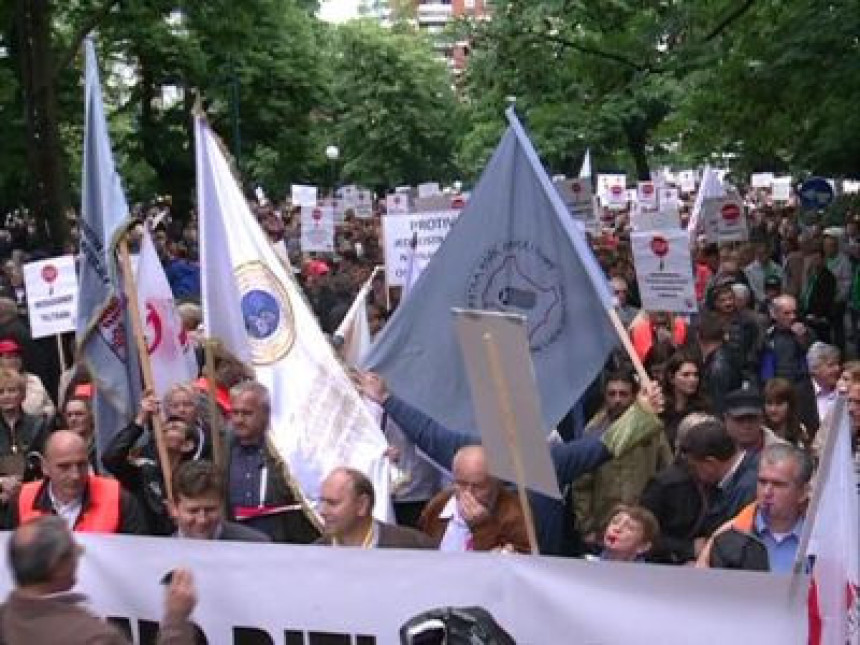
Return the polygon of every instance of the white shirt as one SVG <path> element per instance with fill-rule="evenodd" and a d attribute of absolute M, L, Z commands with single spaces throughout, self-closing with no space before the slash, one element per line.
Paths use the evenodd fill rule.
<path fill-rule="evenodd" d="M 464 552 L 469 550 L 469 544 L 472 540 L 472 534 L 471 530 L 466 522 L 460 514 L 455 495 L 452 495 L 439 515 L 440 519 L 449 519 L 448 523 L 440 544 L 439 550 L 446 552 Z"/>
<path fill-rule="evenodd" d="M 64 503 L 56 499 L 49 484 L 48 492 L 52 505 L 56 513 L 66 521 L 70 530 L 74 530 L 75 524 L 82 510 L 82 500 L 78 498 L 68 503 Z"/>
<path fill-rule="evenodd" d="M 838 395 L 837 387 L 826 393 L 813 378 L 813 384 L 815 392 L 816 404 L 820 423 L 823 423 L 829 412 Z"/>

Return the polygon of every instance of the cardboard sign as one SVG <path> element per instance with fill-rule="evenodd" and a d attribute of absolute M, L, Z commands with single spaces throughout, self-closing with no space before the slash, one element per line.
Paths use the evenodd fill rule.
<path fill-rule="evenodd" d="M 485 311 L 470 311 L 454 309 L 455 323 L 472 394 L 477 422 L 492 475 L 556 499 L 562 499 L 546 439 L 549 430 L 542 427 L 542 417 L 527 334 L 527 319 L 523 315 Z"/>
<path fill-rule="evenodd" d="M 403 214 L 408 214 L 410 211 L 409 195 L 398 193 L 386 196 L 386 212 L 388 215 Z"/>
<path fill-rule="evenodd" d="M 75 330 L 78 302 L 78 285 L 74 257 L 69 255 L 24 264 L 23 270 L 31 330 L 33 339 L 64 333 Z"/>
<path fill-rule="evenodd" d="M 645 182 L 639 181 L 637 187 L 637 191 L 636 200 L 641 208 L 645 210 L 658 210 L 658 192 L 654 181 L 649 181 Z"/>
<path fill-rule="evenodd" d="M 301 251 L 306 252 L 317 252 L 330 253 L 334 251 L 334 236 L 335 232 L 334 209 L 329 206 L 301 207 Z"/>
<path fill-rule="evenodd" d="M 408 271 L 409 249 L 413 236 L 417 232 L 417 244 L 416 253 L 418 264 L 425 266 L 442 243 L 459 216 L 459 210 L 446 210 L 436 212 L 414 213 L 403 215 L 387 215 L 382 218 L 386 274 L 389 286 L 403 286 Z"/>
<path fill-rule="evenodd" d="M 364 219 L 368 219 L 373 217 L 373 195 L 371 191 L 367 190 L 359 190 L 355 198 L 355 203 L 353 207 L 357 218 Z"/>
<path fill-rule="evenodd" d="M 635 232 L 631 234 L 632 251 L 643 309 L 650 311 L 661 311 L 679 313 L 694 313 L 697 309 L 688 234 L 684 231 L 679 229 L 670 231 Z"/>
<path fill-rule="evenodd" d="M 306 207 L 316 206 L 318 202 L 318 188 L 315 186 L 293 184 L 291 187 L 291 197 L 292 205 Z"/>
<path fill-rule="evenodd" d="M 774 178 L 774 173 L 770 172 L 765 172 L 761 173 L 753 173 L 751 176 L 751 188 L 770 188 L 773 186 Z"/>

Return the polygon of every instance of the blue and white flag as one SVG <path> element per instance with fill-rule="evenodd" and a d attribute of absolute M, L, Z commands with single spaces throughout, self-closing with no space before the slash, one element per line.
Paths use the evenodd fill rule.
<path fill-rule="evenodd" d="M 301 291 L 275 253 L 252 214 L 217 141 L 203 118 L 195 117 L 195 134 L 204 324 L 207 336 L 220 339 L 228 349 L 254 366 L 257 380 L 268 388 L 271 399 L 271 425 L 268 437 L 289 468 L 289 474 L 309 502 L 317 501 L 323 479 L 337 466 L 349 466 L 364 472 L 373 482 L 378 497 L 374 515 L 384 520 L 389 518 L 389 466 L 383 454 L 388 445 L 381 431 L 334 354 Z"/>
<path fill-rule="evenodd" d="M 477 432 L 468 381 L 453 325 L 451 308 L 515 312 L 527 317 L 529 339 L 546 431 L 550 431 L 572 407 L 602 368 L 617 339 L 605 310 L 613 304 L 605 275 L 546 174 L 531 143 L 512 110 L 508 110 L 509 127 L 459 219 L 410 292 L 376 340 L 363 366 L 383 374 L 393 392 L 449 427 Z"/>
<path fill-rule="evenodd" d="M 79 356 L 89 368 L 94 386 L 94 409 L 97 447 L 100 453 L 112 436 L 127 425 L 135 415 L 140 389 L 140 375 L 135 347 L 131 340 L 128 310 L 123 292 L 120 271 L 116 259 L 116 245 L 129 220 L 129 211 L 119 176 L 116 171 L 103 108 L 95 49 L 91 39 L 85 41 L 86 63 L 85 116 L 81 218 L 81 254 L 80 287 L 76 338 Z"/>

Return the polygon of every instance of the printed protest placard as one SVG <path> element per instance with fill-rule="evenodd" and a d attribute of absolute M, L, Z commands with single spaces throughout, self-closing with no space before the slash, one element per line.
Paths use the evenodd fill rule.
<path fill-rule="evenodd" d="M 631 236 L 633 256 L 643 309 L 650 311 L 663 311 L 679 313 L 693 313 L 697 309 L 688 234 L 684 231 L 679 229 L 668 231 L 633 232 Z"/>
<path fill-rule="evenodd" d="M 31 333 L 34 339 L 75 330 L 76 324 L 78 293 L 78 283 L 75 266 L 74 258 L 71 254 L 25 264 L 23 269 Z"/>

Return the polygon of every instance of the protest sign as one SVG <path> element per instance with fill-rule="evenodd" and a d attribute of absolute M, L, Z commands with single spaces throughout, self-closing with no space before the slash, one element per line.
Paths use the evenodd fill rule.
<path fill-rule="evenodd" d="M 334 252 L 334 234 L 335 230 L 334 211 L 332 207 L 301 207 L 301 248 L 303 252 Z"/>
<path fill-rule="evenodd" d="M 76 326 L 78 295 L 78 285 L 74 257 L 67 255 L 24 264 L 23 269 L 31 332 L 33 339 L 74 331 Z"/>
<path fill-rule="evenodd" d="M 354 207 L 355 214 L 357 218 L 368 219 L 373 216 L 373 195 L 371 191 L 367 190 L 359 190 L 356 195 Z"/>
<path fill-rule="evenodd" d="M 417 190 L 417 194 L 419 198 L 424 197 L 429 197 L 441 194 L 440 185 L 436 182 L 427 182 L 418 185 Z"/>
<path fill-rule="evenodd" d="M 631 223 L 635 231 L 646 231 L 673 230 L 681 228 L 680 214 L 676 203 L 669 202 L 660 205 L 659 210 L 643 210 L 639 204 L 631 212 Z"/>
<path fill-rule="evenodd" d="M 785 177 L 778 177 L 774 178 L 772 188 L 772 197 L 775 202 L 782 202 L 784 203 L 789 201 L 791 196 L 791 191 L 792 179 L 789 175 Z"/>
<path fill-rule="evenodd" d="M 478 425 L 491 469 L 495 476 L 556 499 L 562 499 L 546 440 L 549 430 L 544 428 L 529 346 L 527 320 L 525 316 L 510 313 L 454 309 L 455 323 L 467 373 Z M 537 297 L 534 291 L 508 286 L 504 298 L 509 307 L 526 311 L 535 308 Z"/>
<path fill-rule="evenodd" d="M 694 170 L 683 170 L 678 173 L 677 178 L 678 184 L 681 191 L 687 193 L 691 193 L 695 191 L 696 187 L 696 175 Z"/>
<path fill-rule="evenodd" d="M 451 197 L 440 193 L 423 197 L 416 198 L 412 212 L 436 212 L 452 209 L 452 201 Z"/>
<path fill-rule="evenodd" d="M 636 200 L 642 209 L 651 210 L 656 210 L 658 207 L 658 194 L 655 182 L 651 181 L 645 182 L 638 182 Z"/>
<path fill-rule="evenodd" d="M 216 645 L 231 643 L 397 645 L 400 626 L 416 615 L 438 607 L 483 606 L 517 643 L 540 644 L 570 643 L 572 633 L 580 643 L 659 643 L 663 645 L 721 645 L 741 640 L 758 645 L 803 645 L 807 644 L 806 576 L 796 579 L 804 593 L 790 593 L 793 577 L 755 572 L 599 562 L 550 557 L 514 557 L 488 553 L 444 553 L 430 550 L 368 549 L 76 533 L 75 538 L 86 547 L 80 559 L 78 591 L 89 597 L 88 607 L 98 615 L 116 619 L 134 635 L 153 634 L 164 611 L 164 586 L 158 583 L 167 571 L 182 567 L 192 570 L 199 600 L 192 617 L 199 629 L 198 643 Z M 0 592 L 5 597 L 12 589 L 11 573 L 6 566 L 0 572 Z M 7 551 L 8 534 L 0 535 L 0 547 Z"/>
<path fill-rule="evenodd" d="M 761 172 L 759 173 L 753 173 L 751 176 L 751 188 L 772 188 L 775 176 L 773 172 Z"/>
<path fill-rule="evenodd" d="M 410 212 L 409 196 L 405 194 L 397 193 L 386 196 L 386 213 L 390 215 L 399 214 L 406 214 Z"/>
<path fill-rule="evenodd" d="M 417 233 L 416 261 L 425 266 L 441 244 L 459 216 L 459 211 L 453 210 L 435 212 L 415 213 L 404 215 L 387 215 L 382 218 L 385 266 L 389 286 L 403 286 L 407 275 L 409 256 L 408 250 L 413 237 Z"/>
<path fill-rule="evenodd" d="M 610 190 L 614 186 L 619 186 L 626 189 L 626 174 L 599 174 L 597 177 L 597 193 L 604 201 L 608 198 Z"/>
<path fill-rule="evenodd" d="M 683 230 L 663 231 L 635 232 L 631 234 L 632 250 L 641 300 L 643 309 L 650 311 L 663 311 L 679 313 L 694 313 L 697 309 L 688 234 Z"/>
<path fill-rule="evenodd" d="M 568 179 L 564 178 L 554 182 L 559 193 L 572 216 L 575 220 L 583 222 L 587 227 L 589 223 L 594 222 L 596 218 L 592 200 L 593 192 L 589 178 Z"/>
<path fill-rule="evenodd" d="M 748 231 L 747 222 L 744 204 L 737 196 L 729 195 L 719 204 L 719 208 L 717 212 L 717 234 L 719 242 L 736 241 L 744 241 L 748 239 Z"/>
<path fill-rule="evenodd" d="M 295 206 L 309 207 L 318 205 L 318 188 L 314 186 L 294 184 L 291 187 L 291 197 L 292 205 Z"/>
<path fill-rule="evenodd" d="M 679 209 L 680 205 L 680 195 L 678 189 L 673 187 L 660 187 L 658 190 L 658 203 L 661 207 L 664 205 L 671 205 L 675 207 L 675 209 Z"/>
<path fill-rule="evenodd" d="M 616 185 L 611 185 L 604 199 L 604 205 L 611 210 L 622 210 L 626 208 L 628 204 L 628 191 L 624 186 Z"/>

